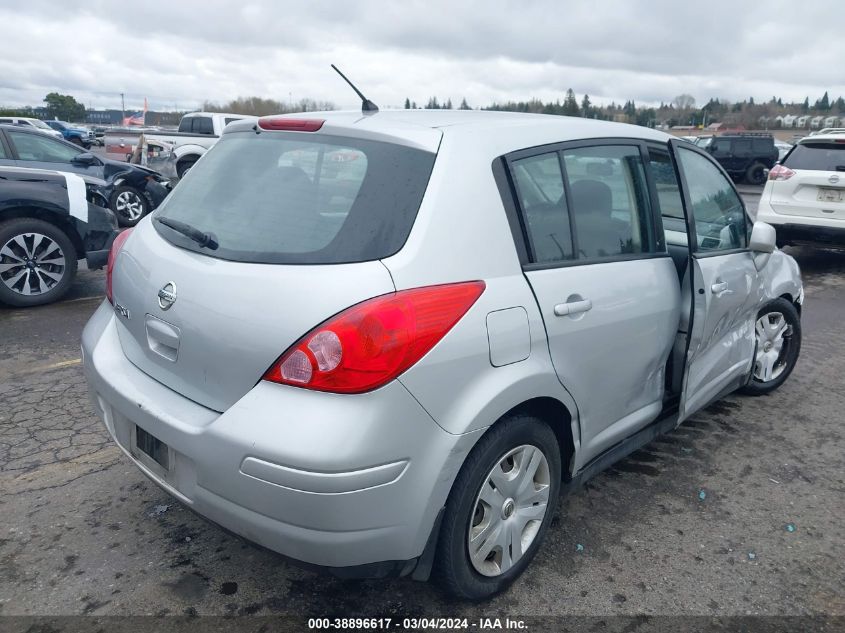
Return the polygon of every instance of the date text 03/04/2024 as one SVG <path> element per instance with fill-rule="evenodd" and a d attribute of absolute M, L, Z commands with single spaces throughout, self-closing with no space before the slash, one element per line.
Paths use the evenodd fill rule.
<path fill-rule="evenodd" d="M 472 621 L 466 618 L 313 618 L 308 620 L 308 629 L 313 630 L 387 630 L 391 629 L 410 630 L 430 629 L 435 630 L 526 630 L 526 626 L 523 620 L 507 618 L 481 618 Z"/>

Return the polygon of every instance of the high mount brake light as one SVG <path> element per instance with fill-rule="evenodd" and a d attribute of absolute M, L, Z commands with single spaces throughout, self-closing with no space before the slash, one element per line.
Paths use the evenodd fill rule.
<path fill-rule="evenodd" d="M 113 304 L 113 289 L 112 284 L 114 267 L 116 259 L 126 240 L 133 229 L 129 228 L 124 230 L 115 237 L 109 252 L 106 269 L 106 296 L 109 302 Z"/>
<path fill-rule="evenodd" d="M 773 167 L 769 172 L 768 176 L 768 180 L 779 181 L 783 181 L 787 180 L 793 176 L 796 172 L 783 165 L 778 164 Z"/>
<path fill-rule="evenodd" d="M 321 119 L 301 119 L 279 118 L 268 118 L 259 118 L 258 125 L 261 129 L 275 131 L 287 131 L 316 132 L 321 128 L 325 121 Z"/>
<path fill-rule="evenodd" d="M 263 376 L 264 380 L 316 390 L 340 393 L 362 393 L 380 387 L 394 379 L 416 363 L 438 343 L 465 314 L 481 295 L 486 287 L 483 280 L 405 290 L 377 297 L 348 308 L 312 330 L 286 351 Z"/>

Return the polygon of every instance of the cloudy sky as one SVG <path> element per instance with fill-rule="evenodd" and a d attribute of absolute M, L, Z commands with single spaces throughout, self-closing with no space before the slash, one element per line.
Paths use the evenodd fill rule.
<path fill-rule="evenodd" d="M 568 87 L 599 102 L 617 101 L 660 102 L 687 91 L 702 105 L 708 98 L 768 100 L 774 94 L 788 100 L 817 99 L 827 89 L 833 98 L 845 94 L 845 40 L 842 23 L 843 0 L 795 0 L 680 2 L 669 0 L 516 1 L 488 0 L 483 2 L 427 0 L 328 2 L 145 0 L 138 2 L 87 0 L 84 4 L 55 0 L 0 1 L 0 106 L 38 105 L 49 91 L 69 93 L 93 108 L 120 107 L 120 92 L 126 93 L 126 109 L 138 108 L 148 96 L 150 109 L 194 108 L 205 99 L 223 102 L 239 96 L 258 96 L 282 100 L 308 98 L 331 101 L 340 107 L 358 107 L 355 96 L 328 67 L 333 61 L 381 107 L 401 106 L 406 96 L 423 103 L 432 95 L 458 103 L 464 96 L 473 107 L 511 99 L 560 99 Z"/>

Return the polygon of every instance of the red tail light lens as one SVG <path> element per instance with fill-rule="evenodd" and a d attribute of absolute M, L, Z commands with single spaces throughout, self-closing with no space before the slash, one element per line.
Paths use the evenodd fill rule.
<path fill-rule="evenodd" d="M 106 296 L 109 302 L 113 304 L 113 300 L 112 279 L 115 261 L 118 254 L 132 230 L 131 228 L 123 231 L 116 236 L 112 244 L 108 257 L 106 269 Z"/>
<path fill-rule="evenodd" d="M 264 376 L 264 380 L 311 389 L 339 393 L 360 393 L 376 389 L 397 377 L 413 365 L 441 340 L 477 300 L 486 287 L 483 280 L 456 284 L 425 287 L 402 291 L 370 299 L 345 310 L 313 330 L 285 352 Z"/>
<path fill-rule="evenodd" d="M 316 132 L 321 128 L 325 121 L 321 119 L 300 119 L 263 117 L 259 119 L 258 123 L 259 127 L 266 130 L 287 131 Z"/>
<path fill-rule="evenodd" d="M 783 181 L 787 180 L 797 173 L 781 164 L 777 164 L 770 170 L 768 176 L 768 180 L 779 180 Z"/>

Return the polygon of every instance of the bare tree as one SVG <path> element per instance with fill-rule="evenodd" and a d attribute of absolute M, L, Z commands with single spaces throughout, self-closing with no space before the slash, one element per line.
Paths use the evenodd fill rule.
<path fill-rule="evenodd" d="M 330 102 L 319 102 L 312 99 L 303 99 L 293 104 L 281 101 L 252 96 L 254 97 L 240 97 L 223 104 L 204 100 L 202 107 L 203 111 L 214 112 L 226 112 L 239 114 L 259 116 L 297 112 L 335 110 L 334 104 Z"/>
<path fill-rule="evenodd" d="M 674 105 L 681 110 L 686 110 L 694 108 L 696 104 L 695 98 L 691 95 L 685 93 L 675 97 L 673 100 Z"/>

